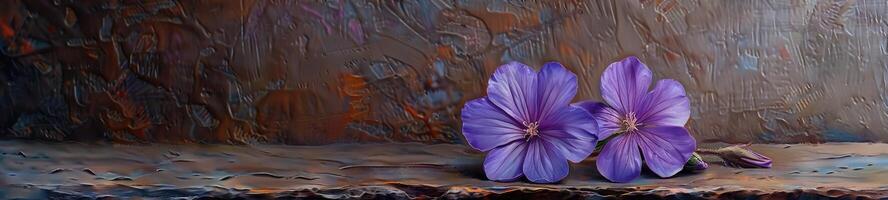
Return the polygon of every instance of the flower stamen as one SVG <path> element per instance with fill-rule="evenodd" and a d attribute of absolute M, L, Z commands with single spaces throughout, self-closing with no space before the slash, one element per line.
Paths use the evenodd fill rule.
<path fill-rule="evenodd" d="M 641 123 L 638 123 L 638 120 L 634 112 L 629 112 L 621 122 L 620 127 L 621 125 L 620 130 L 627 132 L 631 131 L 635 131 L 639 129 L 637 128 L 640 127 Z"/>
<path fill-rule="evenodd" d="M 539 130 L 538 129 L 540 124 L 538 123 L 540 122 L 535 122 L 529 123 L 525 121 L 521 123 L 527 128 L 524 131 L 525 138 L 528 140 L 533 137 L 538 135 L 539 134 Z"/>

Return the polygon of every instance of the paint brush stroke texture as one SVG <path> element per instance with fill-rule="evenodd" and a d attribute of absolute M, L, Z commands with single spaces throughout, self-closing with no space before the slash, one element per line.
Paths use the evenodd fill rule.
<path fill-rule="evenodd" d="M 323 144 L 347 142 L 392 142 L 463 143 L 459 110 L 465 102 L 485 95 L 486 81 L 498 66 L 513 60 L 537 67 L 548 61 L 559 61 L 578 74 L 577 99 L 601 100 L 598 80 L 606 65 L 632 54 L 649 64 L 654 79 L 673 79 L 684 85 L 692 108 L 688 129 L 698 141 L 759 142 L 888 141 L 888 32 L 883 31 L 888 5 L 883 1 L 701 1 L 679 0 L 651 1 L 538 1 L 522 3 L 502 0 L 480 1 L 261 1 L 257 0 L 207 1 L 151 0 L 147 1 L 83 1 L 7 0 L 0 12 L 0 136 L 63 140 L 109 139 L 122 142 Z"/>

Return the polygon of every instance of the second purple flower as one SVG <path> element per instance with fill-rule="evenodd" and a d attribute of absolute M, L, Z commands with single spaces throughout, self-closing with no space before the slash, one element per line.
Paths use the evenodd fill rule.
<path fill-rule="evenodd" d="M 640 175 L 643 159 L 649 169 L 661 177 L 671 177 L 682 169 L 696 148 L 696 141 L 684 127 L 690 116 L 690 106 L 683 87 L 679 82 L 669 79 L 659 80 L 653 90 L 648 91 L 652 81 L 652 72 L 635 57 L 629 57 L 621 61 L 610 64 L 601 77 L 601 93 L 606 104 L 592 101 L 577 104 L 592 113 L 598 122 L 600 140 L 608 139 L 596 161 L 599 172 L 606 178 L 615 182 L 629 182 Z"/>

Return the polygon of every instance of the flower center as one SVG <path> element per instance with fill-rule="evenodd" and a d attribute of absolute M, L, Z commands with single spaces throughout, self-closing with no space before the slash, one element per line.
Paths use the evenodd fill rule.
<path fill-rule="evenodd" d="M 638 127 L 642 125 L 636 121 L 638 120 L 634 112 L 630 112 L 625 116 L 623 120 L 621 120 L 620 126 L 620 130 L 625 131 L 625 132 L 638 130 Z"/>
<path fill-rule="evenodd" d="M 524 131 L 525 138 L 529 140 L 531 138 L 538 135 L 539 133 L 538 126 L 539 128 L 539 122 L 534 122 L 530 123 L 526 122 L 523 122 L 523 124 L 526 128 Z"/>

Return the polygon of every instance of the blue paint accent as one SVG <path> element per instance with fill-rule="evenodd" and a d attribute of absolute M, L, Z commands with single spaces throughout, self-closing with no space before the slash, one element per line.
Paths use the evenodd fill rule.
<path fill-rule="evenodd" d="M 438 20 L 438 14 L 429 14 L 427 15 L 414 16 L 417 18 L 418 21 L 419 19 L 426 29 L 430 29 L 434 28 L 433 24 Z M 440 10 L 432 1 L 416 1 L 420 8 L 419 10 L 423 11 L 427 11 L 435 13 L 437 13 L 441 12 L 441 8 Z"/>
<path fill-rule="evenodd" d="M 526 58 L 530 56 L 525 52 L 520 51 L 521 47 L 518 47 L 517 41 L 514 41 L 504 33 L 502 34 L 498 34 L 495 38 L 494 36 L 494 41 L 503 45 L 504 46 L 509 47 L 501 54 L 500 59 L 501 63 L 506 63 L 512 61 L 521 61 L 517 58 Z"/>
<path fill-rule="evenodd" d="M 437 74 L 437 75 L 442 77 L 446 76 L 446 70 L 445 63 L 441 60 L 436 60 L 433 65 Z"/>
<path fill-rule="evenodd" d="M 887 91 L 885 92 L 880 92 L 880 95 L 882 99 L 884 107 L 887 111 L 888 109 L 888 73 L 884 72 L 883 73 L 882 81 L 884 88 L 883 86 L 881 91 Z M 885 69 L 888 69 L 888 64 L 884 65 Z"/>
<path fill-rule="evenodd" d="M 777 140 L 774 133 L 765 131 L 767 132 L 763 132 L 758 135 L 759 140 L 763 142 L 776 142 Z"/>
<path fill-rule="evenodd" d="M 431 90 L 433 91 L 428 91 L 417 99 L 417 104 L 428 107 L 433 107 L 452 104 L 454 102 L 458 102 L 462 98 L 462 94 L 458 93 L 449 93 L 443 90 Z"/>
<path fill-rule="evenodd" d="M 755 44 L 750 38 L 743 35 L 736 35 L 731 37 L 737 41 L 737 48 L 738 48 L 742 50 L 754 48 Z"/>
<path fill-rule="evenodd" d="M 50 44 L 46 41 L 39 40 L 35 39 L 28 39 L 34 51 L 38 51 L 49 48 L 50 46 Z"/>
<path fill-rule="evenodd" d="M 545 9 L 541 9 L 539 14 L 539 18 L 541 22 L 549 22 L 549 21 L 554 19 L 555 14 L 551 11 L 553 10 Z"/>
<path fill-rule="evenodd" d="M 741 69 L 754 71 L 758 71 L 758 57 L 756 57 L 745 53 L 740 56 L 739 55 L 738 65 Z"/>
<path fill-rule="evenodd" d="M 888 95 L 883 95 L 883 103 L 886 109 L 888 109 Z"/>
<path fill-rule="evenodd" d="M 879 166 L 884 166 L 888 165 L 888 159 L 884 159 L 884 157 L 856 156 L 852 155 L 844 156 L 838 155 L 829 159 L 829 162 L 813 162 L 805 166 L 799 170 L 803 173 L 831 174 L 829 173 L 846 173 L 850 171 L 855 171 L 854 168 L 861 168 L 864 170 L 871 170 Z M 839 166 L 846 167 L 848 169 L 840 169 Z M 803 174 L 798 176 L 804 176 Z"/>
<path fill-rule="evenodd" d="M 828 129 L 820 134 L 822 136 L 824 140 L 831 142 L 865 142 L 866 138 L 863 137 L 852 133 L 836 129 Z"/>
<path fill-rule="evenodd" d="M 509 51 L 505 51 L 500 58 L 500 62 L 505 64 L 511 61 L 518 61 L 513 58 L 512 59 L 511 52 Z"/>
<path fill-rule="evenodd" d="M 11 56 L 12 54 L 11 49 L 7 43 L 2 39 L 0 39 L 0 53 L 4 54 L 5 55 Z"/>

